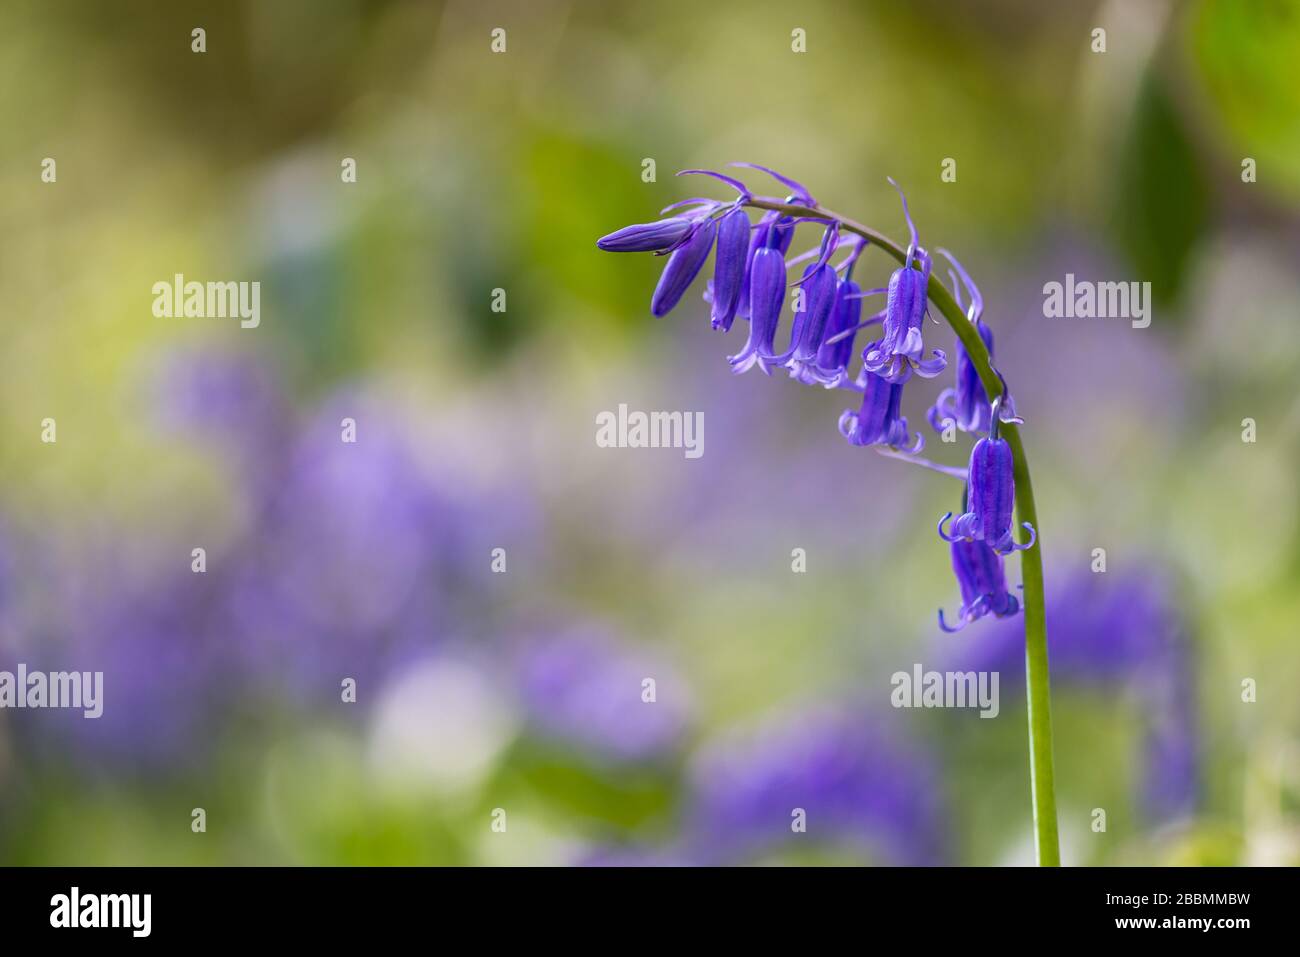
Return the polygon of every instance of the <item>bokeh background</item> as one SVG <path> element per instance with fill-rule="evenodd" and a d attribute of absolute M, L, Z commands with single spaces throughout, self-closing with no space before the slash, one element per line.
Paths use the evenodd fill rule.
<path fill-rule="evenodd" d="M 698 285 L 670 318 L 653 320 L 647 306 L 661 259 L 598 253 L 595 238 L 700 190 L 671 172 L 750 159 L 803 179 L 826 205 L 902 237 L 891 174 L 905 186 L 925 244 L 953 249 L 977 279 L 1020 410 L 1037 487 L 1048 584 L 1062 849 L 1067 863 L 1290 864 L 1300 863 L 1300 657 L 1296 472 L 1300 447 L 1300 6 L 1281 0 L 1107 3 L 460 2 L 81 3 L 11 0 L 0 11 L 0 290 L 0 669 L 104 670 L 105 715 L 0 710 L 0 862 L 26 864 L 1022 863 L 1032 859 L 1019 618 L 940 635 L 935 610 L 957 607 L 957 589 L 933 524 L 955 504 L 953 482 L 847 445 L 835 429 L 845 396 L 727 369 L 746 332 L 713 333 Z M 1000 668 L 1001 716 L 889 708 L 889 675 L 912 666 Z M 1152 282 L 1153 324 L 1042 318 L 1042 285 L 1065 277 Z M 594 418 L 619 406 L 704 412 L 705 454 L 596 448 Z M 151 285 L 173 277 L 262 282 L 261 323 L 153 317 Z M 910 387 L 904 407 L 915 428 L 944 381 Z M 858 275 L 878 286 L 891 264 L 869 251 Z M 959 464 L 966 449 L 931 443 L 936 458 Z M 791 834 L 791 808 L 807 809 L 808 833 Z M 341 418 L 357 420 L 358 442 L 340 442 Z M 192 28 L 206 29 L 207 53 L 190 52 Z M 792 548 L 806 549 L 807 573 L 791 573 Z M 341 182 L 342 158 L 357 160 L 357 183 Z M 57 160 L 57 183 L 40 181 L 43 158 Z M 44 418 L 57 420 L 57 443 L 40 441 Z M 191 549 L 202 546 L 208 571 L 191 572 Z"/>

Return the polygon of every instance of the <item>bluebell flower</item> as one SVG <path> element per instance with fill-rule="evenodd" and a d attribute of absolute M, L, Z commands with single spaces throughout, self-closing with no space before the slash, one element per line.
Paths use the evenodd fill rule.
<path fill-rule="evenodd" d="M 742 208 L 736 207 L 719 219 L 715 260 L 715 271 L 710 291 L 712 303 L 711 323 L 714 328 L 729 331 L 733 322 L 739 305 L 741 291 L 749 259 L 749 249 L 751 230 L 748 216 Z"/>
<path fill-rule="evenodd" d="M 764 247 L 756 251 L 751 271 L 750 330 L 748 340 L 741 352 L 729 358 L 733 372 L 738 374 L 747 371 L 756 364 L 766 373 L 770 375 L 769 357 L 774 353 L 774 342 L 786 288 L 786 267 L 783 253 L 778 248 Z M 769 241 L 775 237 L 769 233 Z"/>
<path fill-rule="evenodd" d="M 864 351 L 864 367 L 892 382 L 904 383 L 914 373 L 926 378 L 938 375 L 946 366 L 946 357 L 942 350 L 935 349 L 931 359 L 923 358 L 922 322 L 927 313 L 928 285 L 932 265 L 930 256 L 919 244 L 918 235 L 901 189 L 890 179 L 890 183 L 898 189 L 911 238 L 904 262 L 891 276 L 888 286 L 882 338 Z"/>
<path fill-rule="evenodd" d="M 949 543 L 963 598 L 956 628 L 990 614 L 1001 618 L 1017 613 L 1020 603 L 1006 589 L 1001 555 L 1033 546 L 1037 532 L 1026 522 L 1030 541 L 1019 545 L 1013 538 L 1014 484 L 1013 457 L 1009 444 L 997 434 L 999 421 L 1017 421 L 1006 386 L 992 404 L 970 356 L 958 343 L 955 387 L 945 391 L 929 412 L 930 422 L 939 430 L 949 418 L 965 431 L 983 434 L 965 471 L 921 458 L 925 438 L 911 432 L 901 409 L 903 387 L 913 376 L 934 377 L 947 367 L 946 353 L 935 348 L 927 359 L 922 330 L 928 311 L 932 258 L 923 247 L 904 192 L 892 178 L 888 182 L 897 190 L 911 241 L 884 289 L 863 290 L 852 278 L 853 265 L 867 244 L 863 230 L 819 208 L 809 190 L 797 181 L 758 164 L 733 163 L 771 175 L 791 191 L 784 201 L 752 196 L 742 182 L 703 169 L 685 172 L 712 176 L 730 184 L 740 194 L 731 206 L 701 198 L 677 205 L 693 207 L 690 230 L 678 240 L 655 295 L 653 310 L 659 316 L 673 307 L 698 271 L 716 239 L 719 247 L 714 277 L 706 292 L 715 328 L 728 330 L 738 315 L 750 319 L 746 345 L 728 360 L 736 374 L 758 366 L 765 374 L 784 367 L 796 381 L 860 392 L 860 407 L 843 411 L 838 423 L 841 434 L 851 443 L 965 481 L 970 505 L 947 532 L 948 513 L 939 523 L 939 534 Z M 983 303 L 979 290 L 952 254 L 939 250 L 951 263 L 956 300 L 992 354 L 992 333 L 982 319 Z M 778 354 L 774 346 L 787 285 L 787 268 L 810 259 L 803 271 L 787 350 Z M 796 227 L 810 222 L 826 225 L 819 247 L 785 260 Z M 858 330 L 881 322 L 881 337 L 861 351 L 862 366 L 855 377 L 849 371 Z M 840 243 L 841 228 L 859 234 L 849 255 L 836 266 L 830 262 Z M 863 320 L 862 298 L 885 293 L 885 308 Z M 776 205 L 750 229 L 742 207 Z"/>
<path fill-rule="evenodd" d="M 758 249 L 775 248 L 784 256 L 788 251 L 794 237 L 796 221 L 793 217 L 774 211 L 767 211 L 752 229 L 744 264 L 744 268 L 733 317 L 749 318 L 751 314 L 751 279 L 753 263 Z M 786 202 L 815 207 L 815 201 L 806 188 L 796 181 L 758 164 L 735 162 L 732 166 L 756 169 L 766 173 L 793 191 L 786 198 Z M 747 198 L 749 194 L 746 188 L 732 179 L 718 174 L 708 173 L 736 187 L 742 198 Z M 718 323 L 716 310 L 714 327 L 728 331 L 732 322 Z M 714 286 L 719 282 L 715 276 Z M 694 171 L 704 173 L 709 171 Z"/>
<path fill-rule="evenodd" d="M 706 198 L 694 198 L 675 203 L 664 209 L 664 213 L 677 209 L 692 208 L 690 214 L 680 214 L 653 222 L 625 227 L 599 239 L 596 243 L 601 250 L 619 252 L 652 252 L 670 256 L 652 297 L 651 312 L 660 318 L 672 310 L 703 267 L 719 233 L 719 213 L 727 204 Z M 682 170 L 677 175 L 704 175 L 724 181 L 737 190 L 738 196 L 729 213 L 720 217 L 726 224 L 725 263 L 721 263 L 727 287 L 723 310 L 733 310 L 737 292 L 738 231 L 748 231 L 747 218 L 741 204 L 750 197 L 748 189 L 738 180 L 711 170 Z M 730 319 L 721 320 L 715 311 L 715 324 L 730 326 Z"/>
<path fill-rule="evenodd" d="M 596 243 L 600 249 L 613 252 L 655 252 L 669 250 L 678 245 L 693 229 L 694 219 L 684 216 L 675 216 L 649 223 L 629 225 L 599 239 Z"/>
<path fill-rule="evenodd" d="M 989 401 L 979 376 L 968 354 L 958 341 L 956 345 L 955 367 L 957 384 L 942 391 L 929 411 L 927 419 L 936 431 L 942 432 L 946 422 L 951 421 L 963 432 L 982 433 L 987 431 L 989 423 Z M 992 331 L 981 321 L 975 325 L 991 356 L 993 348 Z"/>
<path fill-rule="evenodd" d="M 980 433 L 988 431 L 991 414 L 991 406 L 985 388 L 969 355 L 958 338 L 955 347 L 956 385 L 942 391 L 928 413 L 928 420 L 936 431 L 942 432 L 946 422 L 951 421 L 963 432 Z M 991 362 L 994 352 L 993 332 L 982 319 L 983 305 L 982 296 L 973 281 L 955 257 L 945 249 L 938 249 L 939 253 L 947 258 L 955 269 L 955 274 L 950 271 L 953 280 L 954 296 L 959 306 L 963 306 L 962 287 L 966 290 L 970 300 L 968 306 L 964 306 L 968 320 L 974 325 L 985 345 Z M 1004 383 L 1001 408 L 1003 421 L 1016 421 L 1012 401 Z"/>
<path fill-rule="evenodd" d="M 717 230 L 717 221 L 709 219 L 701 223 L 686 240 L 671 253 L 652 296 L 651 313 L 658 318 L 667 315 L 677 304 L 702 268 L 712 249 Z"/>
<path fill-rule="evenodd" d="M 1012 453 L 1008 443 L 998 435 L 995 425 L 987 437 L 981 438 L 972 449 L 968 475 L 968 509 L 953 522 L 951 532 L 944 532 L 944 525 L 954 514 L 949 512 L 939 521 L 939 535 L 946 541 L 968 540 L 985 542 L 996 552 L 1003 554 L 1032 547 L 1037 534 L 1029 523 L 1022 523 L 1031 536 L 1029 542 L 1022 544 L 1013 541 L 1014 482 Z"/>
<path fill-rule="evenodd" d="M 795 231 L 795 221 L 792 217 L 773 211 L 768 211 L 752 229 L 748 250 L 745 269 L 737 303 L 736 315 L 748 319 L 751 314 L 751 292 L 753 264 L 758 250 L 765 248 L 774 248 L 784 256 L 787 252 L 793 240 Z"/>
<path fill-rule="evenodd" d="M 863 396 L 859 411 L 845 410 L 839 421 L 839 430 L 850 443 L 858 446 L 881 445 L 903 450 L 910 440 L 907 419 L 901 415 L 902 384 L 890 382 L 878 375 L 864 370 L 862 374 Z M 910 455 L 920 452 L 924 445 L 924 438 L 918 433 L 915 446 L 908 451 Z"/>
<path fill-rule="evenodd" d="M 816 357 L 816 365 L 819 369 L 835 374 L 834 385 L 842 382 L 847 376 L 847 368 L 852 359 L 854 342 L 860 323 L 862 290 L 858 283 L 849 278 L 838 280 L 834 304 L 825 333 L 825 337 Z"/>
<path fill-rule="evenodd" d="M 825 264 L 813 264 L 806 268 L 802 281 L 803 289 L 802 307 L 795 311 L 790 348 L 780 356 L 769 357 L 773 365 L 789 369 L 791 377 L 809 383 L 829 383 L 839 378 L 838 373 L 821 370 L 815 361 L 824 339 L 828 320 L 835 305 L 838 282 L 834 269 Z"/>
<path fill-rule="evenodd" d="M 989 614 L 1001 618 L 1013 616 L 1019 611 L 1019 600 L 1007 590 L 1003 558 L 984 542 L 959 539 L 951 543 L 952 566 L 958 582 L 962 601 L 956 626 L 950 626 L 945 620 L 943 610 L 938 611 L 940 627 L 947 632 L 954 632 Z"/>

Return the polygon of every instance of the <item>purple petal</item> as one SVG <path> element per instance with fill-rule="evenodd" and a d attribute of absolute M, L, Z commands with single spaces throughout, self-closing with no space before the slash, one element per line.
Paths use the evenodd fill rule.
<path fill-rule="evenodd" d="M 652 298 L 651 313 L 658 317 L 664 316 L 674 308 L 700 271 L 712 248 L 717 228 L 716 221 L 710 220 L 700 226 L 692 237 L 672 253 L 662 273 Z"/>

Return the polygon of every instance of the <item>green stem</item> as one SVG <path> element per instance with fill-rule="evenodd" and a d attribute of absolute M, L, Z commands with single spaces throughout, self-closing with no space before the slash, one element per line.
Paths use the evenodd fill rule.
<path fill-rule="evenodd" d="M 1042 533 L 1037 516 L 1030 472 L 1018 426 L 1014 423 L 1002 423 L 1001 432 L 1013 452 L 1018 521 L 1030 523 L 1038 533 L 1038 544 L 1020 553 L 1023 583 L 1031 791 L 1037 864 L 1045 866 L 1059 866 L 1060 861 L 1054 779 L 1049 674 L 1041 548 Z M 959 338 L 978 374 L 988 396 L 995 397 L 1003 392 L 1003 385 L 992 365 L 990 355 L 977 330 L 937 275 L 931 275 L 927 294 Z M 906 251 L 882 234 L 827 209 L 807 207 L 752 197 L 746 205 L 798 217 L 817 217 L 837 220 L 841 228 L 863 237 L 901 263 L 906 262 Z"/>

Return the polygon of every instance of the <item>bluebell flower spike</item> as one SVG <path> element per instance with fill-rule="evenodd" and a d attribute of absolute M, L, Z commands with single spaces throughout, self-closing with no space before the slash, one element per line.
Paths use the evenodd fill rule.
<path fill-rule="evenodd" d="M 948 368 L 948 354 L 924 344 L 925 317 L 933 319 L 928 294 L 933 260 L 922 243 L 904 191 L 891 177 L 888 181 L 898 193 L 910 238 L 901 265 L 892 272 L 887 287 L 865 290 L 852 279 L 853 268 L 869 241 L 859 235 L 843 241 L 844 222 L 819 210 L 809 191 L 799 182 L 758 164 L 732 163 L 770 175 L 791 191 L 783 205 L 808 207 L 798 216 L 768 208 L 751 224 L 745 206 L 776 202 L 753 195 L 741 180 L 709 170 L 684 170 L 678 175 L 704 175 L 730 185 L 738 195 L 730 203 L 698 196 L 666 207 L 657 222 L 627 227 L 599 240 L 600 248 L 612 251 L 646 251 L 669 257 L 653 296 L 651 311 L 659 317 L 674 308 L 716 247 L 714 270 L 704 293 L 715 329 L 729 330 L 737 315 L 751 322 L 746 343 L 729 361 L 735 374 L 757 366 L 767 375 L 782 367 L 799 382 L 859 393 L 859 407 L 842 412 L 838 428 L 848 442 L 964 481 L 961 514 L 946 513 L 937 525 L 938 535 L 952 547 L 953 566 L 962 590 L 962 605 L 954 618 L 939 611 L 940 628 L 957 632 L 982 617 L 1016 615 L 1021 603 L 1006 588 L 1003 556 L 1035 546 L 1037 534 L 1031 522 L 1020 522 L 1028 540 L 1016 542 L 1014 456 L 1000 429 L 1004 423 L 1019 422 L 1004 375 L 992 365 L 1002 390 L 990 401 L 983 382 L 959 338 L 955 355 L 956 382 L 942 391 L 926 418 L 936 430 L 953 425 L 979 435 L 965 470 L 920 458 L 925 441 L 901 414 L 902 390 L 911 377 L 930 378 Z M 982 319 L 984 304 L 979 289 L 959 261 L 947 249 L 936 250 L 948 262 L 954 300 L 993 357 L 993 335 Z M 805 264 L 794 285 L 800 288 L 787 348 L 778 354 L 775 346 L 792 266 Z M 797 228 L 807 223 L 825 226 L 817 246 L 786 261 Z M 858 330 L 880 323 L 881 337 L 858 351 L 855 341 Z M 863 298 L 884 294 L 884 308 L 863 319 Z M 862 357 L 857 375 L 848 373 L 854 355 Z M 835 252 L 847 245 L 847 254 L 834 265 Z"/>

